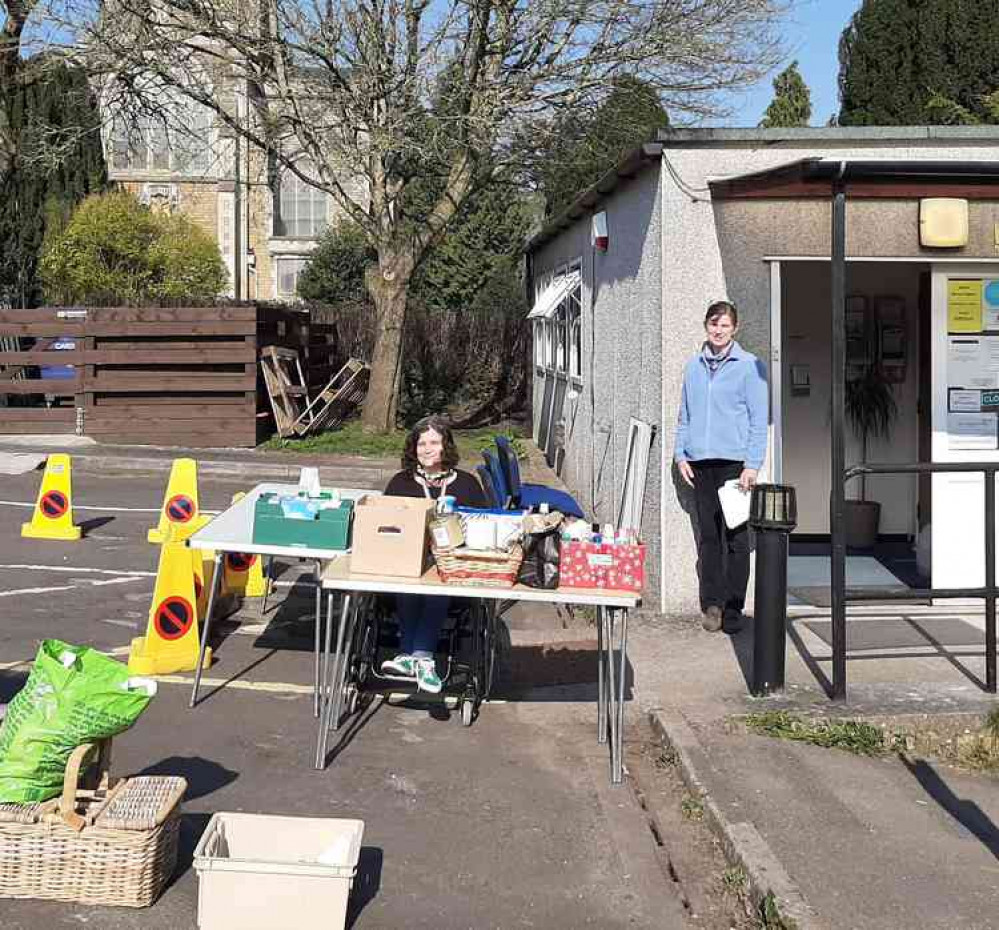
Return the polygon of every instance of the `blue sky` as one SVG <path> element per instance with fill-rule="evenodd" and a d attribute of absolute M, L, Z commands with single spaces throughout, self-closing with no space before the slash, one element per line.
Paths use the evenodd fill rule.
<path fill-rule="evenodd" d="M 861 6 L 861 0 L 798 0 L 796 7 L 785 21 L 784 36 L 788 51 L 787 63 L 796 58 L 799 62 L 799 69 L 810 89 L 813 109 L 812 125 L 824 126 L 831 115 L 838 112 L 837 80 L 838 72 L 838 44 L 840 35 L 852 15 Z M 771 74 L 757 86 L 732 98 L 733 115 L 725 122 L 732 126 L 757 126 L 772 97 L 772 80 L 775 75 Z"/>

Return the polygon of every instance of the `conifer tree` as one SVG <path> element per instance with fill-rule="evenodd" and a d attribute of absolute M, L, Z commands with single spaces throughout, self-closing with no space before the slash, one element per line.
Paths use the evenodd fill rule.
<path fill-rule="evenodd" d="M 999 87 L 999 0 L 865 0 L 842 35 L 840 42 L 840 125 L 919 125 L 930 122 L 992 121 L 986 98 Z"/>
<path fill-rule="evenodd" d="M 796 60 L 773 80 L 774 96 L 760 124 L 761 128 L 773 128 L 804 127 L 808 126 L 812 113 L 811 97 L 809 89 L 798 69 L 798 63 Z"/>

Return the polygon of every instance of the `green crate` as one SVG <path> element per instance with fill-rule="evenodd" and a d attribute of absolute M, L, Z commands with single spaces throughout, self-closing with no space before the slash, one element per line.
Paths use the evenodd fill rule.
<path fill-rule="evenodd" d="M 321 510 L 315 519 L 308 520 L 287 518 L 283 514 L 278 495 L 274 493 L 260 495 L 255 504 L 252 540 L 254 544 L 321 549 L 342 550 L 349 549 L 354 502 L 350 500 L 341 500 L 338 507 Z M 320 500 L 332 500 L 332 495 L 325 492 L 320 495 Z"/>

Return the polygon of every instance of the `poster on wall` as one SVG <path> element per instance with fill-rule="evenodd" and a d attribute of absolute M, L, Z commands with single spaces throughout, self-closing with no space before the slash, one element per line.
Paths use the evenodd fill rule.
<path fill-rule="evenodd" d="M 953 450 L 993 451 L 999 449 L 999 279 L 949 279 L 947 290 L 947 417 L 948 447 Z"/>
<path fill-rule="evenodd" d="M 982 280 L 967 280 L 949 279 L 948 284 L 948 332 L 953 333 L 980 333 L 983 328 L 983 295 L 984 289 Z"/>
<path fill-rule="evenodd" d="M 994 279 L 984 281 L 983 292 L 983 330 L 999 333 L 999 280 Z"/>
<path fill-rule="evenodd" d="M 954 450 L 996 450 L 999 446 L 999 434 L 997 430 L 999 419 L 993 413 L 949 413 L 948 421 L 949 447 Z"/>

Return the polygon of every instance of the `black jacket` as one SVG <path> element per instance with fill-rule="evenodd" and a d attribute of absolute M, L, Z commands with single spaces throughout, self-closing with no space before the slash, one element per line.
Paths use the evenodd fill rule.
<path fill-rule="evenodd" d="M 478 508 L 485 508 L 489 505 L 478 481 L 473 475 L 459 469 L 454 480 L 447 487 L 445 493 L 450 496 L 454 496 L 459 506 Z M 385 490 L 385 495 L 421 498 L 425 497 L 423 486 L 416 481 L 412 473 L 408 471 L 399 471 L 389 482 Z M 430 494 L 435 499 L 440 496 L 440 489 L 429 487 Z"/>

